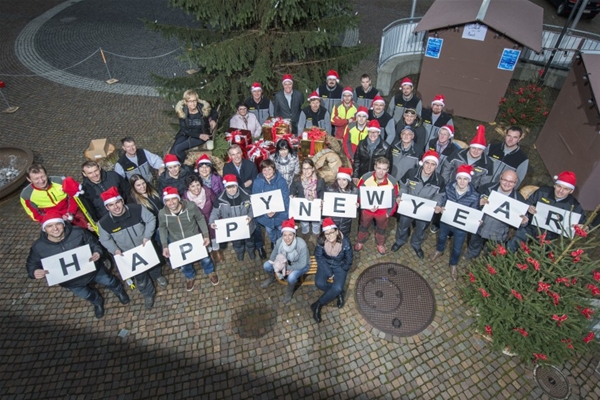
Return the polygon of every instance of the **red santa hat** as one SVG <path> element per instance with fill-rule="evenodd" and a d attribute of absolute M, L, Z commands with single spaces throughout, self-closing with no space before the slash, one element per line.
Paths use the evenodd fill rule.
<path fill-rule="evenodd" d="M 294 219 L 293 217 L 283 222 L 282 225 L 281 231 L 283 232 L 288 231 L 296 233 L 296 228 Z"/>
<path fill-rule="evenodd" d="M 228 174 L 223 177 L 223 183 L 225 187 L 236 185 L 237 187 L 238 183 L 237 178 L 234 174 Z"/>
<path fill-rule="evenodd" d="M 65 222 L 60 213 L 54 210 L 48 210 L 42 217 L 42 225 L 41 227 L 42 231 L 45 231 L 45 227 L 49 224 L 61 222 L 64 226 Z"/>
<path fill-rule="evenodd" d="M 115 202 L 119 200 L 122 200 L 122 198 L 118 191 L 116 187 L 113 186 L 104 192 L 100 194 L 105 206 L 108 204 Z"/>
<path fill-rule="evenodd" d="M 85 192 L 82 189 L 82 185 L 73 178 L 71 177 L 67 177 L 63 180 L 62 185 L 62 189 L 64 193 L 71 197 L 76 197 Z"/>
<path fill-rule="evenodd" d="M 164 161 L 165 167 L 167 167 L 177 165 L 181 165 L 176 155 L 172 154 L 168 154 L 164 157 Z"/>
<path fill-rule="evenodd" d="M 352 179 L 352 168 L 340 167 L 339 168 L 336 177 L 338 179 L 343 178 L 341 179 L 345 179 L 349 181 Z"/>
<path fill-rule="evenodd" d="M 261 91 L 263 90 L 260 83 L 258 82 L 254 82 L 251 86 L 251 92 L 257 91 Z"/>
<path fill-rule="evenodd" d="M 197 172 L 198 172 L 200 166 L 204 164 L 205 165 L 212 165 L 212 162 L 207 154 L 202 154 L 195 163 L 195 167 L 194 171 Z"/>
<path fill-rule="evenodd" d="M 457 168 L 457 172 L 456 176 L 457 178 L 460 176 L 468 178 L 470 182 L 474 173 L 473 168 L 474 170 L 473 166 L 467 164 L 463 164 Z"/>
<path fill-rule="evenodd" d="M 425 161 L 432 161 L 436 163 L 436 165 L 439 165 L 439 155 L 436 151 L 432 150 L 427 150 L 424 154 L 421 161 L 420 160 L 419 165 L 423 165 Z"/>
<path fill-rule="evenodd" d="M 477 129 L 477 133 L 470 143 L 470 147 L 475 147 L 481 149 L 485 149 L 487 145 L 485 135 L 485 127 L 482 125 L 478 125 Z"/>
<path fill-rule="evenodd" d="M 316 91 L 313 91 L 308 98 L 308 100 L 309 102 L 313 100 L 319 100 L 321 99 L 319 95 Z"/>
<path fill-rule="evenodd" d="M 354 92 L 352 87 L 348 86 L 343 89 L 342 96 L 345 94 L 348 94 L 353 95 Z"/>
<path fill-rule="evenodd" d="M 337 226 L 332 219 L 333 218 L 328 217 L 324 219 L 322 225 L 322 231 L 325 232 L 332 229 L 337 229 Z"/>
<path fill-rule="evenodd" d="M 412 88 L 413 84 L 413 83 L 411 79 L 407 77 L 406 77 L 401 81 L 400 86 L 400 88 L 405 85 L 410 85 Z"/>
<path fill-rule="evenodd" d="M 445 99 L 443 94 L 439 94 L 441 95 L 435 95 L 434 99 L 431 104 L 433 106 L 434 104 L 438 104 L 442 106 L 443 108 L 445 105 Z"/>
<path fill-rule="evenodd" d="M 558 184 L 571 189 L 574 190 L 576 185 L 576 176 L 574 172 L 570 171 L 564 171 L 555 176 L 554 175 L 555 184 Z"/>
<path fill-rule="evenodd" d="M 383 103 L 384 106 L 385 104 L 386 103 L 384 98 L 379 95 L 376 95 L 373 100 L 373 103 L 379 102 Z"/>
<path fill-rule="evenodd" d="M 441 127 L 440 130 L 443 129 L 447 130 L 449 132 L 450 138 L 453 138 L 454 136 L 454 127 L 451 125 L 445 125 Z"/>
<path fill-rule="evenodd" d="M 163 189 L 163 202 L 168 199 L 173 198 L 178 198 L 180 201 L 181 197 L 179 195 L 178 191 L 176 188 L 169 186 L 168 186 Z"/>
<path fill-rule="evenodd" d="M 293 83 L 293 78 L 291 74 L 284 74 L 282 78 L 282 84 L 287 82 L 288 81 Z"/>
<path fill-rule="evenodd" d="M 380 132 L 381 131 L 381 127 L 378 121 L 379 120 L 374 119 L 374 120 L 369 121 L 368 126 L 368 131 L 372 131 L 371 130 Z"/>
<path fill-rule="evenodd" d="M 328 80 L 331 79 L 335 79 L 337 83 L 338 81 L 339 83 L 339 75 L 337 71 L 333 70 L 329 70 L 327 73 L 326 79 Z"/>
<path fill-rule="evenodd" d="M 366 117 L 368 117 L 368 109 L 366 107 L 362 106 L 360 106 L 357 111 L 355 115 L 358 116 L 359 114 L 363 114 Z"/>

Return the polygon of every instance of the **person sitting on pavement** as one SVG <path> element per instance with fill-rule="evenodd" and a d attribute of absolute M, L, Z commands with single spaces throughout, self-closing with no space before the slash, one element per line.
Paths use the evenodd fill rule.
<path fill-rule="evenodd" d="M 473 166 L 473 175 L 470 183 L 477 189 L 481 186 L 491 182 L 493 168 L 493 164 L 491 160 L 484 152 L 486 148 L 485 128 L 482 124 L 477 127 L 477 133 L 471 142 L 468 148 L 460 150 L 452 155 L 447 157 L 442 168 L 441 173 L 446 182 L 450 182 L 454 180 L 459 166 L 466 164 Z"/>
<path fill-rule="evenodd" d="M 276 151 L 268 157 L 275 163 L 275 165 L 277 170 L 285 180 L 289 188 L 292 183 L 294 177 L 300 173 L 300 165 L 298 156 L 296 155 L 288 141 L 284 139 L 279 139 L 276 144 Z"/>
<path fill-rule="evenodd" d="M 479 196 L 471 182 L 471 178 L 473 175 L 473 165 L 464 164 L 458 167 L 455 180 L 446 185 L 444 205 L 448 201 L 452 201 L 461 205 L 472 208 L 477 209 L 479 202 Z M 431 259 L 433 261 L 440 257 L 444 252 L 449 234 L 453 233 L 453 244 L 449 262 L 449 266 L 451 270 L 451 275 L 453 280 L 457 280 L 458 276 L 458 271 L 457 266 L 460 258 L 462 247 L 466 239 L 468 232 L 440 221 L 440 227 L 437 238 L 436 250 Z M 445 211 L 443 207 L 436 206 L 435 212 L 438 213 Z"/>
<path fill-rule="evenodd" d="M 254 82 L 251 86 L 251 97 L 247 98 L 244 103 L 248 109 L 248 112 L 255 115 L 260 125 L 262 126 L 268 118 L 274 116 L 274 111 L 273 102 L 268 98 L 263 96 L 263 90 L 261 84 L 258 82 Z"/>
<path fill-rule="evenodd" d="M 572 194 L 576 186 L 576 174 L 571 171 L 563 171 L 554 177 L 554 186 L 543 186 L 539 188 L 527 198 L 526 203 L 530 205 L 528 209 L 528 215 L 529 223 L 525 226 L 518 229 L 515 235 L 508 243 L 507 247 L 512 251 L 517 251 L 520 245 L 528 240 L 528 237 L 536 237 L 544 234 L 545 240 L 551 241 L 557 239 L 560 235 L 554 232 L 539 228 L 532 224 L 533 219 L 537 213 L 536 206 L 538 202 L 564 210 L 568 210 L 574 213 L 580 214 L 581 218 L 577 221 L 570 221 L 571 225 L 581 228 L 585 220 L 584 210 L 579 202 Z"/>
<path fill-rule="evenodd" d="M 380 157 L 375 160 L 374 171 L 364 174 L 361 178 L 358 184 L 359 191 L 361 186 L 379 186 L 377 187 L 388 186 L 392 188 L 392 207 L 386 209 L 375 206 L 371 209 L 361 209 L 361 215 L 356 243 L 354 249 L 356 251 L 361 251 L 369 235 L 369 230 L 375 220 L 375 240 L 379 254 L 384 255 L 386 252 L 385 244 L 386 234 L 389 218 L 395 214 L 397 206 L 396 201 L 399 191 L 398 184 L 394 177 L 388 174 L 390 167 L 390 163 L 388 159 L 384 157 Z"/>
<path fill-rule="evenodd" d="M 187 189 L 186 181 L 185 180 L 188 176 L 193 175 L 193 173 L 190 167 L 186 165 L 182 165 L 176 156 L 172 154 L 167 154 L 164 159 L 166 170 L 160 175 L 158 180 L 159 184 L 159 192 L 163 192 L 166 187 L 175 187 L 178 191 L 179 195 L 182 196 Z"/>
<path fill-rule="evenodd" d="M 114 170 L 116 173 L 129 180 L 134 174 L 142 175 L 147 182 L 153 182 L 153 177 L 151 168 L 157 171 L 157 175 L 160 175 L 164 170 L 164 164 L 162 159 L 157 155 L 145 149 L 137 148 L 135 141 L 132 137 L 125 137 L 121 139 L 122 148 L 125 153 L 120 157 L 115 165 Z"/>
<path fill-rule="evenodd" d="M 373 120 L 368 123 L 368 136 L 360 142 L 357 147 L 353 163 L 353 180 L 355 184 L 358 184 L 359 179 L 365 174 L 374 170 L 375 160 L 380 157 L 384 157 L 388 160 L 390 165 L 392 161 L 391 150 L 391 146 L 382 139 L 380 135 L 381 129 L 377 120 Z"/>
<path fill-rule="evenodd" d="M 464 260 L 469 260 L 478 257 L 487 241 L 491 241 L 494 243 L 504 243 L 507 241 L 510 227 L 509 225 L 484 213 L 483 221 L 476 234 L 472 234 L 468 244 L 468 250 Z M 499 182 L 494 182 L 484 185 L 479 189 L 480 197 L 479 205 L 481 209 L 489 202 L 488 199 L 492 192 L 494 191 L 524 203 L 525 201 L 524 197 L 515 189 L 518 187 L 518 178 L 516 172 L 512 170 L 506 170 L 500 177 Z M 521 226 L 525 226 L 528 222 L 528 217 L 523 214 Z"/>
<path fill-rule="evenodd" d="M 176 135 L 170 153 L 175 154 L 182 164 L 186 158 L 186 150 L 194 147 L 203 145 L 207 141 L 212 139 L 212 133 L 216 128 L 218 117 L 218 113 L 212 108 L 208 102 L 199 99 L 197 92 L 193 90 L 186 90 L 183 95 L 183 99 L 178 102 L 175 109 L 179 122 L 180 129 Z"/>
<path fill-rule="evenodd" d="M 35 221 L 41 223 L 46 213 L 53 212 L 60 214 L 65 221 L 70 221 L 74 225 L 88 230 L 88 223 L 73 197 L 65 193 L 62 187 L 64 178 L 56 176 L 48 176 L 47 172 L 44 166 L 40 164 L 34 163 L 26 169 L 26 178 L 29 183 L 22 191 L 20 197 L 20 201 L 23 208 L 29 217 Z"/>
<path fill-rule="evenodd" d="M 125 205 L 115 186 L 100 194 L 108 211 L 108 212 L 98 223 L 100 242 L 107 251 L 117 257 L 123 257 L 123 253 L 141 245 L 153 246 L 152 241 L 156 227 L 156 217 L 143 206 L 136 204 Z M 156 290 L 153 285 L 153 280 L 164 290 L 169 283 L 162 273 L 162 263 L 144 272 L 135 275 L 136 286 L 144 298 L 144 305 L 147 310 L 153 309 Z"/>
<path fill-rule="evenodd" d="M 444 95 L 435 95 L 434 99 L 431 104 L 431 108 L 426 108 L 422 110 L 421 117 L 422 125 L 426 131 L 426 138 L 425 143 L 428 144 L 432 139 L 437 138 L 439 129 L 444 126 L 454 126 L 452 115 L 447 113 L 444 111 L 445 105 L 445 100 Z"/>
<path fill-rule="evenodd" d="M 55 211 L 48 211 L 42 218 L 41 233 L 39 238 L 32 244 L 26 263 L 26 267 L 29 277 L 33 279 L 43 279 L 49 272 L 43 269 L 42 259 L 57 255 L 66 251 L 89 245 L 92 255 L 89 261 L 94 261 L 96 270 L 79 277 L 60 283 L 60 286 L 70 290 L 77 296 L 90 302 L 94 307 L 95 316 L 99 319 L 104 316 L 104 300 L 98 291 L 90 285 L 94 283 L 103 285 L 112 291 L 122 304 L 128 304 L 130 299 L 120 281 L 106 270 L 101 260 L 103 250 L 96 237 L 86 230 L 72 225 L 64 220 L 62 215 Z"/>
<path fill-rule="evenodd" d="M 224 190 L 222 178 L 218 173 L 212 162 L 210 158 L 207 154 L 202 154 L 195 163 L 194 171 L 201 179 L 202 186 L 211 189 L 216 196 L 219 196 Z"/>
<path fill-rule="evenodd" d="M 131 188 L 128 181 L 114 171 L 106 171 L 99 166 L 95 161 L 87 161 L 82 164 L 82 174 L 84 177 L 82 184 L 83 193 L 80 198 L 86 206 L 87 210 L 95 222 L 108 213 L 101 198 L 101 193 L 107 190 L 111 187 L 116 187 L 121 197 L 127 202 Z"/>
<path fill-rule="evenodd" d="M 317 272 L 315 278 L 315 284 L 320 290 L 324 292 L 316 302 L 311 305 L 314 320 L 319 324 L 321 321 L 321 315 L 322 307 L 328 304 L 332 301 L 337 298 L 337 307 L 341 309 L 344 305 L 344 288 L 347 275 L 353 263 L 353 252 L 350 240 L 339 231 L 336 225 L 330 217 L 323 220 L 323 227 L 318 239 L 315 251 L 315 257 L 317 264 Z M 333 276 L 333 282 L 328 281 Z"/>
<path fill-rule="evenodd" d="M 211 228 L 216 230 L 217 226 L 216 221 L 221 219 L 246 216 L 247 222 L 249 226 L 250 237 L 247 239 L 235 240 L 232 244 L 234 250 L 237 256 L 238 261 L 244 261 L 245 250 L 251 260 L 255 260 L 255 253 L 254 242 L 252 233 L 257 229 L 257 225 L 254 221 L 250 199 L 250 195 L 244 189 L 240 188 L 235 174 L 224 175 L 223 182 L 226 190 L 215 200 L 209 219 Z"/>
<path fill-rule="evenodd" d="M 325 181 L 319 176 L 314 163 L 310 158 L 305 158 L 302 163 L 302 170 L 300 174 L 295 177 L 290 187 L 290 198 L 297 197 L 306 199 L 310 201 L 318 199 L 323 199 L 323 194 L 325 190 Z M 305 221 L 301 221 L 302 235 L 308 235 L 312 225 L 312 233 L 318 235 L 321 231 L 320 227 L 321 225 L 320 221 L 311 222 Z"/>
<path fill-rule="evenodd" d="M 321 105 L 321 99 L 315 90 L 308 98 L 309 106 L 303 108 L 299 116 L 298 129 L 299 136 L 302 132 L 310 130 L 313 127 L 317 127 L 325 130 L 328 134 L 332 132 L 331 115 L 327 109 Z"/>
<path fill-rule="evenodd" d="M 368 134 L 367 124 L 368 112 L 367 108 L 360 106 L 355 115 L 356 121 L 353 122 L 347 125 L 344 133 L 342 142 L 343 142 L 344 151 L 350 162 L 353 162 L 355 152 L 360 141 L 366 138 Z"/>
<path fill-rule="evenodd" d="M 441 176 L 436 170 L 439 160 L 439 155 L 434 151 L 428 151 L 423 156 L 419 166 L 406 172 L 399 182 L 400 186 L 400 193 L 436 201 L 437 206 L 441 206 L 445 193 L 445 182 Z M 421 246 L 425 238 L 425 230 L 429 222 L 409 217 L 406 215 L 401 215 L 396 230 L 395 242 L 391 249 L 394 252 L 398 251 L 408 240 L 409 233 L 412 225 L 414 224 L 414 230 L 411 240 L 411 244 L 417 256 L 422 259 L 424 258 L 424 253 Z M 399 205 L 403 198 L 397 197 L 397 202 Z"/>
<path fill-rule="evenodd" d="M 202 185 L 199 177 L 193 174 L 185 177 L 185 182 L 187 186 L 187 190 L 183 194 L 182 198 L 190 203 L 196 205 L 204 217 L 206 221 L 210 220 L 212 210 L 218 198 L 212 190 Z M 223 256 L 219 243 L 217 243 L 214 230 L 209 224 L 209 234 L 211 241 L 209 248 L 212 257 L 215 262 L 223 262 Z"/>
<path fill-rule="evenodd" d="M 296 228 L 294 219 L 290 218 L 281 224 L 282 236 L 278 238 L 269 259 L 264 263 L 263 268 L 269 277 L 261 284 L 261 288 L 266 288 L 276 281 L 275 274 L 276 267 L 279 272 L 281 280 L 287 277 L 287 285 L 285 294 L 283 299 L 283 303 L 289 303 L 296 289 L 296 285 L 301 277 L 309 271 L 310 254 L 306 243 L 303 239 L 296 236 Z"/>
<path fill-rule="evenodd" d="M 170 258 L 169 243 L 176 242 L 183 239 L 201 234 L 203 238 L 203 246 L 208 247 L 210 244 L 210 239 L 208 233 L 208 227 L 205 218 L 196 206 L 181 198 L 176 188 L 170 187 L 166 187 L 163 191 L 163 200 L 166 206 L 159 213 L 159 226 L 160 238 L 164 257 Z M 219 278 L 215 271 L 215 267 L 211 258 L 208 256 L 199 260 L 204 271 L 213 286 L 219 284 Z M 194 289 L 196 272 L 192 263 L 181 266 L 182 272 L 186 279 L 186 289 L 189 293 Z"/>
<path fill-rule="evenodd" d="M 401 80 L 399 88 L 400 90 L 394 97 L 388 108 L 388 112 L 394 119 L 397 124 L 402 119 L 405 108 L 411 108 L 415 110 L 417 115 L 421 116 L 422 108 L 422 103 L 420 98 L 415 94 L 413 82 L 410 78 L 406 77 Z"/>
<path fill-rule="evenodd" d="M 340 167 L 336 175 L 336 180 L 327 188 L 327 192 L 332 192 L 346 194 L 353 194 L 358 195 L 358 189 L 352 179 L 352 169 L 350 168 Z M 339 230 L 344 236 L 349 238 L 350 236 L 351 229 L 354 218 L 340 217 L 332 217 L 332 219 Z M 359 207 L 358 199 L 357 197 L 356 207 Z"/>
<path fill-rule="evenodd" d="M 236 104 L 237 113 L 232 116 L 230 120 L 229 127 L 235 129 L 246 130 L 251 133 L 252 138 L 257 139 L 262 135 L 262 127 L 258 120 L 254 114 L 248 112 L 248 107 L 241 101 Z"/>

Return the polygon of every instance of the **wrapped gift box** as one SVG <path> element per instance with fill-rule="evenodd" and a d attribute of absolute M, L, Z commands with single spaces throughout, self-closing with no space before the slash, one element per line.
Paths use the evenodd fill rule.
<path fill-rule="evenodd" d="M 242 150 L 243 156 L 245 158 L 247 158 L 247 148 L 252 142 L 251 131 L 247 130 L 237 129 L 231 128 L 225 134 L 225 139 L 231 144 L 229 145 L 235 144 L 239 145 Z"/>
<path fill-rule="evenodd" d="M 247 157 L 249 160 L 254 162 L 259 172 L 261 172 L 260 164 L 263 160 L 267 159 L 270 155 L 274 153 L 276 149 L 272 141 L 259 140 L 246 147 Z"/>
<path fill-rule="evenodd" d="M 328 133 L 324 130 L 316 127 L 314 127 L 309 130 L 302 133 L 302 139 L 300 145 L 300 154 L 304 157 L 312 157 L 317 153 L 323 150 L 325 146 L 325 139 Z"/>
<path fill-rule="evenodd" d="M 272 119 L 266 120 L 262 127 L 262 136 L 265 141 L 271 141 L 275 143 L 284 135 L 291 133 L 291 122 L 289 119 L 285 119 L 278 117 Z"/>

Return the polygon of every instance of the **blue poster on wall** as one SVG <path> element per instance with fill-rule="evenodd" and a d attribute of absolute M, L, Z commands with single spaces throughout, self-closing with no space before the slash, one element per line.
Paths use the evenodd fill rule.
<path fill-rule="evenodd" d="M 439 38 L 429 37 L 428 40 L 425 55 L 427 57 L 435 58 L 439 58 L 440 55 L 443 42 L 443 39 Z"/>
<path fill-rule="evenodd" d="M 509 71 L 514 71 L 520 55 L 521 51 L 519 50 L 504 48 L 498 67 L 498 69 Z"/>

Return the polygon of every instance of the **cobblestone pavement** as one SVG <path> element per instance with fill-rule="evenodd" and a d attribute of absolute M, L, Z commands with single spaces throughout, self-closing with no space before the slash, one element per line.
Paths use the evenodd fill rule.
<path fill-rule="evenodd" d="M 282 305 L 283 287 L 275 284 L 263 291 L 258 285 L 264 276 L 259 262 L 238 262 L 229 247 L 225 261 L 216 267 L 222 282 L 214 287 L 200 273 L 194 292 L 185 292 L 182 274 L 167 267 L 163 270 L 170 282 L 167 290 L 158 290 L 155 308 L 146 312 L 140 294 L 134 291 L 131 304 L 123 307 L 112 294 L 101 290 L 106 299 L 106 316 L 97 321 L 90 306 L 63 289 L 28 279 L 23 266 L 31 243 L 38 237 L 39 227 L 27 219 L 15 193 L 0 202 L 0 325 L 0 393 L 3 398 L 124 398 L 174 397 L 218 398 L 407 399 L 451 398 L 461 399 L 548 398 L 534 383 L 531 368 L 506 355 L 495 353 L 472 329 L 473 311 L 460 300 L 461 281 L 453 282 L 444 260 L 434 264 L 418 260 L 408 245 L 396 253 L 379 256 L 371 239 L 357 257 L 347 285 L 348 299 L 345 308 L 325 307 L 321 325 L 312 321 L 309 306 L 320 294 L 313 286 L 300 287 L 289 306 Z M 37 161 L 43 162 L 53 174 L 76 175 L 89 139 L 106 137 L 114 144 L 125 134 L 133 134 L 142 146 L 162 154 L 172 138 L 170 106 L 158 97 L 131 96 L 72 88 L 35 76 L 12 77 L 5 75 L 33 75 L 16 58 L 14 43 L 27 24 L 62 2 L 57 0 L 9 1 L 0 2 L 0 74 L 7 86 L 4 92 L 12 103 L 21 107 L 15 114 L 0 114 L 0 145 L 19 144 L 33 149 Z M 357 278 L 366 267 L 381 261 L 400 262 L 422 274 L 434 290 L 437 308 L 433 323 L 421 334 L 408 338 L 391 337 L 369 325 L 355 308 L 354 291 Z M 598 374 L 593 371 L 600 358 L 596 355 L 584 357 L 562 367 L 572 385 L 572 398 L 599 398 Z M 399 15 L 388 15 L 397 2 L 379 0 L 384 16 L 391 21 Z M 427 255 L 433 253 L 434 238 L 428 236 L 424 248 Z M 121 329 L 131 330 L 126 338 L 117 337 Z"/>

